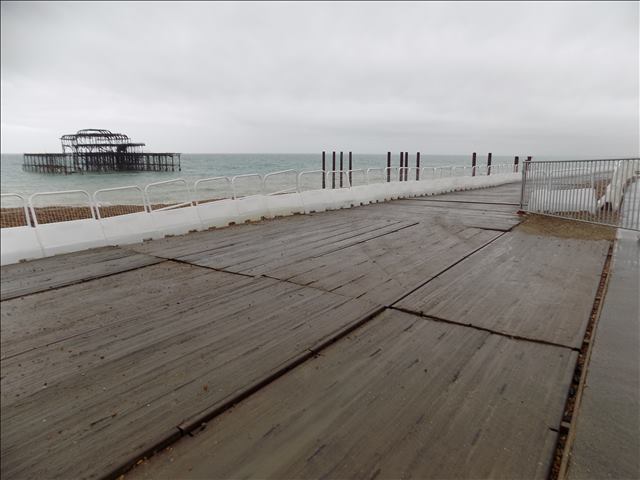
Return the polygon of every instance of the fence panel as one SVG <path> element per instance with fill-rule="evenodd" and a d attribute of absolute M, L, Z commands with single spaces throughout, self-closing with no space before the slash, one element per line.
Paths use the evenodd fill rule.
<path fill-rule="evenodd" d="M 0 194 L 0 228 L 9 228 L 16 227 L 31 226 L 31 223 L 28 212 L 26 199 L 20 195 L 16 194 Z"/>
<path fill-rule="evenodd" d="M 144 190 L 148 206 L 150 211 L 163 210 L 169 210 L 191 206 L 192 204 L 192 198 L 186 180 L 180 178 L 171 180 L 151 183 L 146 186 Z"/>
<path fill-rule="evenodd" d="M 45 192 L 32 194 L 29 200 L 29 209 L 35 226 L 40 225 L 85 219 L 95 219 L 95 213 L 93 208 L 91 196 L 85 190 L 71 190 L 69 191 Z"/>
<path fill-rule="evenodd" d="M 113 188 L 97 190 L 93 196 L 96 213 L 99 219 L 136 213 L 147 212 L 146 203 L 143 190 L 137 186 L 126 186 Z"/>
<path fill-rule="evenodd" d="M 299 174 L 296 170 L 291 169 L 285 170 L 266 174 L 263 179 L 263 191 L 265 195 L 276 195 L 297 192 L 298 190 L 298 182 Z"/>
<path fill-rule="evenodd" d="M 607 225 L 635 230 L 640 230 L 640 195 L 638 186 L 640 177 L 640 159 L 607 159 L 601 160 L 550 161 L 524 162 L 522 172 L 521 208 L 528 212 L 573 219 L 591 223 Z"/>
<path fill-rule="evenodd" d="M 185 179 L 175 179 L 166 181 L 148 184 L 145 188 L 145 194 L 150 213 L 152 217 L 154 228 L 163 235 L 179 235 L 203 228 L 202 224 L 193 204 L 192 196 Z"/>
<path fill-rule="evenodd" d="M 263 179 L 261 175 L 257 174 L 244 174 L 234 176 L 231 180 L 234 196 L 235 199 L 256 195 L 263 195 Z"/>
<path fill-rule="evenodd" d="M 231 179 L 225 176 L 219 176 L 217 177 L 205 178 L 197 180 L 194 185 L 194 194 L 193 192 L 194 203 L 197 205 L 228 199 L 233 199 L 233 189 Z"/>

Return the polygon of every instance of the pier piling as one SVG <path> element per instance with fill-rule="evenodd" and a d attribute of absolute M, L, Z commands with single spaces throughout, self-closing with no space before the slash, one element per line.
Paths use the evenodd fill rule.
<path fill-rule="evenodd" d="M 326 189 L 326 153 L 324 150 L 322 153 L 322 189 Z"/>
<path fill-rule="evenodd" d="M 332 189 L 335 189 L 335 180 L 336 162 L 336 153 L 334 150 L 332 153 Z"/>

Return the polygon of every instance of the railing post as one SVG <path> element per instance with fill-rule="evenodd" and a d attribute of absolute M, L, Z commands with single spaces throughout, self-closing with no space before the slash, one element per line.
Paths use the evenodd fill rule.
<path fill-rule="evenodd" d="M 416 157 L 416 181 L 420 180 L 419 179 L 420 167 L 420 152 L 417 152 Z"/>
<path fill-rule="evenodd" d="M 336 161 L 336 153 L 334 150 L 332 153 L 332 189 L 335 189 L 335 179 Z"/>
<path fill-rule="evenodd" d="M 519 161 L 519 156 L 515 156 L 514 161 L 514 170 L 517 174 L 518 171 Z"/>
<path fill-rule="evenodd" d="M 340 155 L 340 172 L 339 185 L 341 189 L 343 186 L 343 153 L 341 150 Z"/>
<path fill-rule="evenodd" d="M 387 182 L 390 182 L 390 177 L 391 159 L 391 152 L 387 152 Z"/>
<path fill-rule="evenodd" d="M 487 162 L 487 175 L 490 175 L 491 173 L 492 154 L 493 153 L 488 153 Z"/>
<path fill-rule="evenodd" d="M 529 160 L 528 159 L 525 163 L 524 167 L 522 170 L 521 188 L 520 203 L 520 212 L 523 212 L 524 204 L 525 189 L 526 179 L 526 173 L 528 169 L 528 164 Z"/>
<path fill-rule="evenodd" d="M 476 152 L 473 152 L 472 155 L 472 176 L 475 176 L 476 174 Z"/>
<path fill-rule="evenodd" d="M 349 168 L 349 186 L 352 187 L 352 172 L 353 168 L 352 159 L 352 153 L 351 150 L 348 154 Z"/>
<path fill-rule="evenodd" d="M 322 189 L 325 189 L 326 187 L 326 158 L 325 151 L 323 151 L 322 154 L 322 173 L 323 171 L 322 180 Z"/>

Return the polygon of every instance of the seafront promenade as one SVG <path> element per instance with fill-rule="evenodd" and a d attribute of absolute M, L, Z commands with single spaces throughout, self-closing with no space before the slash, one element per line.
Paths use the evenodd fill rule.
<path fill-rule="evenodd" d="M 613 229 L 542 217 L 517 215 L 521 184 L 515 183 L 492 188 L 393 201 L 356 208 L 288 217 L 167 238 L 124 247 L 106 247 L 2 267 L 1 296 L 1 404 L 2 478 L 230 478 L 549 478 L 566 471 L 574 478 L 593 467 L 580 457 L 603 431 L 616 429 L 615 421 L 602 426 L 596 422 L 608 400 L 597 393 L 617 386 L 604 381 L 615 339 L 610 321 L 599 323 L 600 311 L 611 312 L 608 300 L 623 285 L 614 278 L 635 273 L 616 265 Z M 587 378 L 591 346 L 598 372 L 593 393 L 585 392 L 585 412 L 573 405 Z M 637 318 L 637 304 L 625 294 L 615 302 Z M 637 464 L 627 456 L 621 472 L 632 473 Z M 632 344 L 623 350 L 627 365 L 637 353 Z M 632 431 L 621 455 L 638 440 Z M 610 340 L 597 344 L 601 330 Z M 602 462 L 620 462 L 606 454 Z M 627 382 L 630 369 L 617 382 Z"/>

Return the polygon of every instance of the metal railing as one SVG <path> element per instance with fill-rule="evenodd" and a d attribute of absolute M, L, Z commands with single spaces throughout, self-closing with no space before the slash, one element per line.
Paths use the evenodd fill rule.
<path fill-rule="evenodd" d="M 623 159 L 523 162 L 520 206 L 523 211 L 634 230 L 640 230 L 640 158 Z"/>
<path fill-rule="evenodd" d="M 437 167 L 388 167 L 347 170 L 315 170 L 305 171 L 287 170 L 264 174 L 244 174 L 231 177 L 224 176 L 197 179 L 192 186 L 183 178 L 151 183 L 145 186 L 126 186 L 97 190 L 92 196 L 86 190 L 74 190 L 55 192 L 41 192 L 32 194 L 28 200 L 16 194 L 2 194 L 2 208 L 0 212 L 1 228 L 60 222 L 81 219 L 100 219 L 137 213 L 179 209 L 201 204 L 256 195 L 270 196 L 324 189 L 348 189 L 355 186 L 380 185 L 408 181 L 428 181 L 451 177 L 487 175 L 486 167 L 441 166 Z M 513 172 L 513 165 L 493 165 L 490 173 Z"/>

